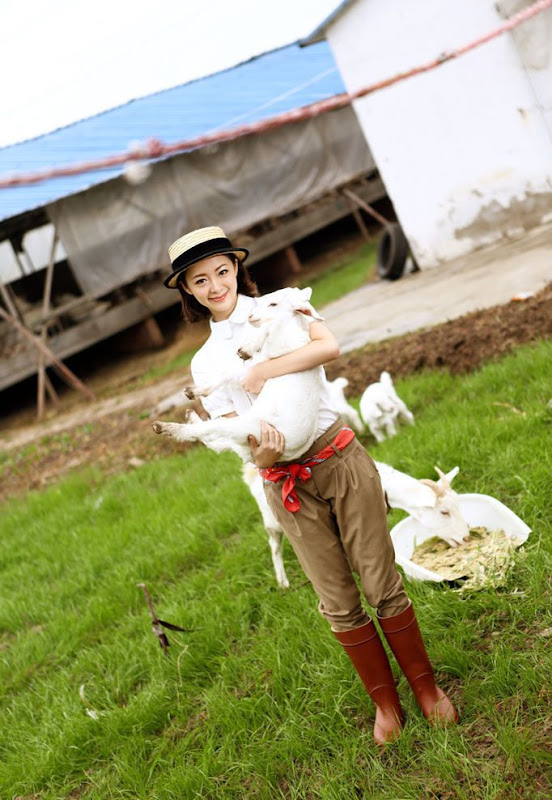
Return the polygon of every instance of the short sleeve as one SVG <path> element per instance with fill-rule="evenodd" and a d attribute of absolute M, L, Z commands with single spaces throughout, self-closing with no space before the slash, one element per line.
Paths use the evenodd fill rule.
<path fill-rule="evenodd" d="M 227 387 L 220 387 L 206 397 L 201 398 L 202 405 L 211 418 L 219 417 L 234 412 L 235 408 Z M 195 384 L 200 386 L 209 384 L 214 378 L 213 374 L 208 371 L 199 364 L 198 365 L 194 356 L 191 363 L 191 372 Z"/>

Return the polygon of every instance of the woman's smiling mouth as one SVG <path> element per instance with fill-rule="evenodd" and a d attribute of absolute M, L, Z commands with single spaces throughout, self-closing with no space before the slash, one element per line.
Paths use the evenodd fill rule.
<path fill-rule="evenodd" d="M 217 303 L 222 301 L 227 298 L 228 292 L 228 291 L 222 295 L 217 297 L 213 297 L 209 299 L 210 302 L 214 302 Z"/>

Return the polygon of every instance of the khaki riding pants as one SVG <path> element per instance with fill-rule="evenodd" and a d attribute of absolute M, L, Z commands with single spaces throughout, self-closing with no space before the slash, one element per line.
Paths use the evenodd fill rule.
<path fill-rule="evenodd" d="M 282 483 L 264 482 L 265 493 L 270 506 L 293 548 L 303 569 L 319 598 L 319 611 L 328 621 L 334 631 L 340 632 L 355 629 L 371 619 L 363 607 L 354 572 L 358 575 L 367 602 L 382 617 L 392 616 L 403 611 L 410 604 L 401 577 L 396 568 L 394 550 L 387 525 L 386 506 L 380 479 L 373 460 L 356 438 L 344 450 L 335 452 L 329 459 L 312 467 L 312 476 L 304 483 L 297 481 L 295 488 L 301 507 L 295 514 L 286 510 L 282 498 Z M 313 455 L 331 443 L 345 423 L 339 418 L 297 461 Z"/>

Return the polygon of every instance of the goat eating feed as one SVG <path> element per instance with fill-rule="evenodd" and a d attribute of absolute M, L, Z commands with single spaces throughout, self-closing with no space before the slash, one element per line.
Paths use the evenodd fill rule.
<path fill-rule="evenodd" d="M 401 508 L 417 520 L 428 530 L 448 543 L 450 547 L 455 547 L 469 540 L 469 527 L 460 510 L 458 496 L 451 486 L 452 481 L 459 471 L 458 466 L 445 475 L 437 466 L 435 469 L 439 476 L 439 480 L 417 479 L 384 463 L 375 462 L 389 506 L 393 508 Z"/>

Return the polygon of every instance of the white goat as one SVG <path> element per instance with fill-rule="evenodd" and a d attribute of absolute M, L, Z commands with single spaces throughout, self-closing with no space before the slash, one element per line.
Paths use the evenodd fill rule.
<path fill-rule="evenodd" d="M 152 425 L 155 432 L 171 436 L 178 441 L 200 441 L 217 452 L 231 450 L 239 455 L 244 463 L 251 460 L 251 451 L 248 439 L 251 435 L 260 441 L 261 419 L 272 425 L 284 435 L 285 443 L 282 461 L 292 461 L 308 449 L 315 438 L 318 416 L 322 369 L 318 368 L 285 375 L 267 380 L 247 413 L 231 418 L 223 417 L 184 424 L 156 421 Z M 313 319 L 322 319 L 310 304 L 311 289 L 284 288 L 258 298 L 254 315 L 250 316 L 251 334 L 237 352 L 244 359 L 254 357 L 255 363 L 287 354 L 310 342 L 308 328 Z M 206 396 L 223 384 L 232 381 L 239 382 L 241 375 L 225 375 L 214 386 L 196 387 L 188 392 L 190 399 Z"/>
<path fill-rule="evenodd" d="M 344 393 L 344 389 L 348 386 L 348 380 L 344 377 L 338 377 L 332 381 L 328 381 L 327 385 L 329 389 L 331 408 L 335 411 L 358 433 L 364 433 L 364 425 L 357 411 L 347 400 Z"/>
<path fill-rule="evenodd" d="M 434 467 L 440 477 L 437 482 L 430 479 L 416 479 L 384 463 L 375 462 L 379 473 L 388 504 L 392 508 L 399 508 L 407 512 L 435 535 L 447 542 L 452 547 L 456 547 L 469 539 L 469 526 L 461 514 L 457 494 L 451 487 L 452 481 L 459 471 L 458 466 L 445 475 L 438 467 Z"/>
<path fill-rule="evenodd" d="M 360 401 L 360 416 L 378 442 L 383 442 L 385 438 L 384 431 L 390 438 L 397 433 L 396 423 L 399 419 L 403 419 L 410 424 L 414 425 L 414 417 L 406 405 L 399 397 L 395 391 L 391 377 L 385 370 L 380 376 L 380 381 L 369 385 L 362 394 Z"/>
<path fill-rule="evenodd" d="M 286 574 L 282 556 L 283 530 L 273 514 L 266 498 L 263 487 L 263 480 L 256 465 L 249 462 L 242 465 L 242 476 L 257 504 L 261 513 L 264 525 L 268 535 L 272 558 L 277 584 L 282 588 L 289 588 L 289 582 Z"/>

